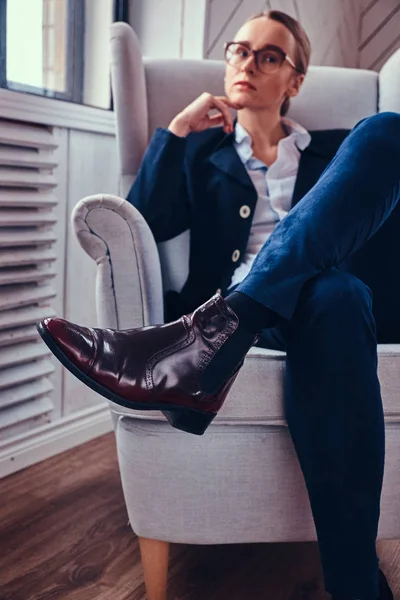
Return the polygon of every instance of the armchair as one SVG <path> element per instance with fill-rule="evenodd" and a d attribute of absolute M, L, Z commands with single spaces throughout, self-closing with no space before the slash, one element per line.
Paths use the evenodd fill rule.
<path fill-rule="evenodd" d="M 139 538 L 145 579 L 149 600 L 160 600 L 165 597 L 169 543 L 214 544 L 317 540 L 305 485 L 284 417 L 282 384 L 285 367 L 285 353 L 253 347 L 221 411 L 203 436 L 195 436 L 173 429 L 161 412 L 131 411 L 109 402 L 113 417 L 123 489 L 131 526 Z M 152 132 L 158 126 L 165 127 L 180 110 L 205 90 L 218 95 L 223 94 L 224 63 L 211 60 L 174 60 L 142 59 L 137 36 L 128 24 L 116 23 L 111 26 L 112 79 L 117 125 L 117 138 L 120 163 L 120 198 L 109 195 L 90 196 L 78 202 L 71 218 L 81 247 L 97 262 L 96 304 L 99 326 L 124 329 L 163 322 L 163 289 L 180 289 L 187 275 L 189 231 L 157 246 L 150 230 L 140 213 L 123 199 L 131 186 Z M 289 115 L 309 129 L 351 128 L 362 118 L 384 110 L 400 111 L 400 50 L 387 61 L 380 73 L 364 70 L 314 66 L 310 68 L 301 93 L 293 102 Z M 400 471 L 397 464 L 400 451 L 400 345 L 379 345 L 379 370 L 385 413 L 387 454 L 379 539 L 400 538 Z"/>

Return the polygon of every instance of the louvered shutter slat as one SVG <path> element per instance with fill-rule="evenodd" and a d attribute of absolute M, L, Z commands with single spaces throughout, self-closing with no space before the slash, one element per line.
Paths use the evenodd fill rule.
<path fill-rule="evenodd" d="M 22 231 L 18 230 L 12 231 L 2 231 L 0 237 L 0 247 L 30 246 L 36 245 L 49 244 L 55 242 L 57 238 L 54 232 L 50 231 L 41 231 L 36 229 L 34 230 Z"/>
<path fill-rule="evenodd" d="M 37 334 L 35 325 L 38 320 L 55 315 L 51 303 L 56 294 L 50 282 L 55 276 L 54 262 L 57 256 L 52 245 L 58 240 L 54 227 L 56 220 L 53 208 L 58 203 L 54 191 L 57 184 L 53 171 L 57 165 L 54 150 L 57 146 L 51 127 L 10 121 L 0 118 L 0 440 L 25 431 L 49 419 L 53 407 L 51 397 L 53 386 L 48 377 L 55 371 L 50 351 Z"/>
<path fill-rule="evenodd" d="M 3 270 L 3 272 L 0 268 L 0 285 L 5 285 L 15 283 L 42 282 L 46 280 L 55 276 L 55 272 L 51 269 L 47 270 L 39 271 L 34 267 L 27 267 L 25 268 Z"/>
<path fill-rule="evenodd" d="M 3 430 L 19 424 L 25 421 L 36 419 L 41 416 L 50 413 L 53 407 L 51 400 L 47 396 L 33 401 L 24 402 L 20 404 L 14 405 L 12 407 L 1 410 L 1 426 Z"/>
<path fill-rule="evenodd" d="M 11 308 L 15 308 L 46 300 L 55 296 L 56 294 L 52 287 L 49 285 L 31 285 L 27 286 L 4 286 L 2 292 L 3 292 L 0 296 L 0 311 L 6 310 Z"/>
<path fill-rule="evenodd" d="M 42 360 L 19 366 L 6 369 L 0 372 L 0 390 L 3 390 L 19 384 L 38 379 L 48 376 L 54 372 L 54 367 L 50 360 Z"/>
<path fill-rule="evenodd" d="M 42 173 L 33 169 L 9 169 L 0 167 L 0 179 L 5 187 L 33 187 L 41 189 L 52 188 L 56 185 L 56 181 L 53 176 L 46 173 L 47 172 Z"/>
<path fill-rule="evenodd" d="M 13 327 L 18 327 L 34 323 L 41 319 L 55 315 L 54 310 L 46 306 L 42 307 L 38 306 L 28 306 L 30 307 L 21 308 L 8 311 L 0 312 L 0 331 L 6 329 Z"/>
<path fill-rule="evenodd" d="M 49 128 L 38 125 L 23 123 L 1 119 L 0 122 L 0 144 L 17 146 L 23 149 L 29 147 L 34 148 L 53 149 L 57 147 L 52 132 Z"/>
<path fill-rule="evenodd" d="M 52 262 L 56 260 L 56 255 L 51 249 L 37 249 L 28 251 L 26 250 L 20 250 L 16 248 L 8 250 L 0 250 L 0 267 L 11 267 L 34 264 L 38 265 L 42 263 Z"/>
<path fill-rule="evenodd" d="M 48 379 L 44 378 L 29 383 L 12 388 L 12 390 L 0 391 L 0 409 L 9 407 L 18 403 L 39 397 L 49 393 L 53 390 L 53 387 Z"/>
<path fill-rule="evenodd" d="M 0 164 L 7 166 L 43 169 L 51 169 L 56 168 L 57 164 L 48 159 L 46 154 L 35 151 L 35 149 L 29 150 L 22 150 L 17 147 L 0 147 Z"/>
<path fill-rule="evenodd" d="M 37 331 L 35 326 L 26 326 L 24 327 L 14 328 L 0 332 L 0 347 L 5 346 L 10 346 L 10 345 L 37 339 Z"/>
<path fill-rule="evenodd" d="M 9 348 L 0 348 L 0 369 L 3 368 L 22 364 L 51 355 L 49 349 L 42 343 L 34 341 L 29 343 L 15 345 Z"/>
<path fill-rule="evenodd" d="M 43 191 L 40 195 L 34 190 L 25 190 L 5 189 L 0 187 L 0 207 L 44 207 L 55 206 L 57 203 L 56 197 L 49 192 Z"/>
<path fill-rule="evenodd" d="M 55 223 L 56 221 L 55 215 L 48 211 L 44 212 L 32 210 L 2 210 L 0 213 L 0 227 L 30 227 L 34 226 L 51 225 Z"/>

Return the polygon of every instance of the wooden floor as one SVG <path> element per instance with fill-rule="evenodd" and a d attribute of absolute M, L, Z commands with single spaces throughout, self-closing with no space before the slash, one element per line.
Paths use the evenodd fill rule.
<path fill-rule="evenodd" d="M 115 444 L 113 434 L 109 434 L 8 477 L 0 482 L 0 600 L 146 600 L 137 538 L 130 528 L 124 503 L 117 465 Z M 171 545 L 168 600 L 326 600 L 331 597 L 324 592 L 317 545 L 313 543 L 298 544 L 269 544 L 202 546 Z M 398 600 L 400 600 L 400 542 L 378 542 L 381 562 Z"/>

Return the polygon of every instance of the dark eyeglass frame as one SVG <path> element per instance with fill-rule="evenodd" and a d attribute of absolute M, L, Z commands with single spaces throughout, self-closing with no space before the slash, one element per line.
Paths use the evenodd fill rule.
<path fill-rule="evenodd" d="M 260 72 L 264 72 L 259 68 L 259 54 L 264 51 L 269 49 L 273 50 L 277 52 L 281 55 L 282 59 L 282 64 L 286 60 L 293 69 L 300 74 L 304 74 L 304 70 L 297 68 L 293 60 L 285 53 L 283 49 L 278 46 L 272 44 L 268 44 L 258 50 L 254 50 L 250 48 L 249 44 L 243 42 L 237 41 L 233 41 L 229 42 L 224 42 L 224 55 L 226 63 L 231 64 L 227 58 L 227 53 L 230 45 L 239 45 L 245 47 L 250 53 L 254 55 L 254 60 L 257 68 Z"/>

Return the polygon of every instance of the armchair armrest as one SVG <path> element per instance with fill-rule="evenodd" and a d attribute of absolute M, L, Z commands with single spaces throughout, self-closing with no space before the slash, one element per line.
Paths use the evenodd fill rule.
<path fill-rule="evenodd" d="M 104 194 L 87 196 L 77 203 L 72 213 L 71 219 L 75 234 L 82 248 L 97 264 L 96 287 L 96 307 L 99 326 L 120 329 L 134 328 L 164 322 L 163 313 L 163 299 L 161 271 L 158 250 L 152 233 L 146 222 L 137 209 L 120 197 Z"/>

